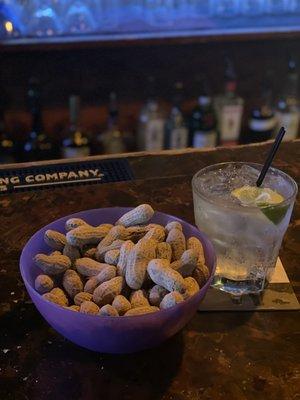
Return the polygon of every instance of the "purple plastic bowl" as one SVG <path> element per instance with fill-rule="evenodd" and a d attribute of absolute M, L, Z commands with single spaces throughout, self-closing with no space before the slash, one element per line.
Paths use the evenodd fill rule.
<path fill-rule="evenodd" d="M 44 232 L 49 229 L 65 232 L 65 223 L 67 219 L 76 217 L 83 219 L 92 225 L 97 225 L 101 223 L 114 223 L 121 215 L 130 210 L 130 208 L 109 208 L 95 209 L 79 212 L 54 221 L 34 234 L 24 247 L 20 260 L 20 266 L 21 274 L 30 297 L 41 314 L 52 327 L 62 335 L 78 345 L 94 351 L 106 353 L 131 353 L 156 346 L 172 336 L 184 327 L 196 312 L 200 302 L 204 297 L 211 283 L 215 268 L 216 258 L 213 246 L 206 236 L 195 227 L 175 217 L 157 211 L 150 222 L 166 225 L 169 221 L 178 221 L 182 224 L 185 237 L 196 236 L 201 240 L 204 248 L 206 263 L 210 271 L 210 276 L 208 281 L 196 295 L 170 309 L 151 314 L 127 317 L 103 317 L 84 314 L 65 309 L 45 300 L 34 290 L 34 280 L 41 272 L 32 261 L 35 254 L 43 252 L 49 253 L 49 248 L 43 241 Z"/>

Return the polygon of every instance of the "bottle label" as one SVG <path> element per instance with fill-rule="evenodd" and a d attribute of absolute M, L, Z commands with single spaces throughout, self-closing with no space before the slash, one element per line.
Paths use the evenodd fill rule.
<path fill-rule="evenodd" d="M 216 131 L 212 130 L 213 131 L 196 131 L 194 132 L 193 141 L 193 147 L 197 148 L 208 147 L 215 147 L 216 143 L 217 135 Z"/>
<path fill-rule="evenodd" d="M 66 158 L 76 158 L 85 157 L 90 155 L 90 151 L 89 147 L 85 146 L 83 147 L 77 147 L 79 148 L 73 147 L 67 147 L 63 148 L 63 157 Z"/>
<path fill-rule="evenodd" d="M 241 122 L 243 110 L 243 105 L 224 105 L 221 111 L 220 120 L 220 132 L 222 141 L 234 141 L 238 139 L 240 132 L 241 126 Z"/>
<path fill-rule="evenodd" d="M 286 135 L 285 133 L 284 140 L 296 139 L 294 138 L 296 138 L 298 134 L 299 122 L 299 114 L 298 110 L 293 112 L 286 112 L 288 113 L 278 112 L 277 111 L 276 116 L 278 123 L 279 127 L 283 126 L 286 130 Z"/>
<path fill-rule="evenodd" d="M 251 130 L 259 133 L 260 132 L 264 133 L 262 132 L 268 131 L 274 129 L 277 124 L 277 121 L 275 117 L 272 117 L 264 120 L 252 119 L 249 122 L 249 127 Z"/>
<path fill-rule="evenodd" d="M 145 150 L 147 151 L 151 151 L 162 150 L 164 146 L 164 125 L 165 123 L 163 119 L 154 119 L 156 120 L 151 120 L 146 124 L 145 129 Z"/>
<path fill-rule="evenodd" d="M 170 143 L 169 148 L 172 149 L 179 149 L 186 148 L 188 143 L 188 132 L 187 128 L 183 127 L 178 127 L 180 128 L 174 128 L 170 133 Z"/>

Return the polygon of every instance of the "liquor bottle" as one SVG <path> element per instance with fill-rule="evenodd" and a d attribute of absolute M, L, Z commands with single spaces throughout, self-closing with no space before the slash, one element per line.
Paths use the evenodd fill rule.
<path fill-rule="evenodd" d="M 272 105 L 272 93 L 271 86 L 267 75 L 265 77 L 262 83 L 261 95 L 257 102 L 256 106 L 252 109 L 251 116 L 249 122 L 248 135 L 247 133 L 246 142 L 250 143 L 253 142 L 260 142 L 268 140 L 272 137 L 275 132 L 277 122 L 274 111 Z"/>
<path fill-rule="evenodd" d="M 181 82 L 176 82 L 175 87 L 175 94 L 170 114 L 165 127 L 165 148 L 170 149 L 180 149 L 188 147 L 188 131 L 181 108 L 183 86 Z"/>
<path fill-rule="evenodd" d="M 190 143 L 193 147 L 197 148 L 206 147 L 212 147 L 216 146 L 217 142 L 216 120 L 213 106 L 212 99 L 209 95 L 209 92 L 206 79 L 201 79 L 200 94 L 198 98 L 198 102 L 192 112 L 190 120 Z"/>
<path fill-rule="evenodd" d="M 299 121 L 299 113 L 298 90 L 298 84 L 299 76 L 296 68 L 296 64 L 294 60 L 290 58 L 288 65 L 288 73 L 285 79 L 283 90 L 282 94 L 277 103 L 276 117 L 278 122 L 278 127 L 284 126 L 286 129 L 286 133 L 284 139 L 285 140 L 295 139 L 298 135 Z"/>
<path fill-rule="evenodd" d="M 149 96 L 141 111 L 139 116 L 138 139 L 138 149 L 140 150 L 153 151 L 162 150 L 164 146 L 164 136 L 165 122 L 164 113 L 156 97 L 155 88 L 155 79 L 152 77 L 148 77 L 148 84 L 149 88 L 148 90 Z"/>
<path fill-rule="evenodd" d="M 221 144 L 226 145 L 236 144 L 238 142 L 240 133 L 242 117 L 243 113 L 244 101 L 236 92 L 237 84 L 237 79 L 234 67 L 232 61 L 227 57 L 225 57 L 225 89 L 224 93 L 216 97 L 214 102 L 218 123 L 218 133 L 220 138 Z"/>
<path fill-rule="evenodd" d="M 74 158 L 85 157 L 90 155 L 90 144 L 88 136 L 82 131 L 79 125 L 80 103 L 80 97 L 76 95 L 71 95 L 69 98 L 69 111 L 70 123 L 67 129 L 67 133 L 64 139 L 63 139 L 61 152 L 63 158 Z"/>
<path fill-rule="evenodd" d="M 123 135 L 119 127 L 118 119 L 119 113 L 118 109 L 116 93 L 111 92 L 109 98 L 108 115 L 108 119 L 107 130 L 101 135 L 101 139 L 103 144 L 104 152 L 107 154 L 122 153 L 126 151 L 124 142 Z"/>
<path fill-rule="evenodd" d="M 29 88 L 27 94 L 27 98 L 28 102 L 29 110 L 31 114 L 31 129 L 27 137 L 23 146 L 23 160 L 28 161 L 43 160 L 56 158 L 57 154 L 56 155 L 55 147 L 51 139 L 47 135 L 44 130 L 42 119 L 41 104 L 39 82 L 36 78 L 31 78 L 29 82 Z"/>
<path fill-rule="evenodd" d="M 1 108 L 0 111 L 0 163 L 6 164 L 15 162 L 15 144 L 12 138 L 6 131 L 4 117 L 4 112 Z"/>

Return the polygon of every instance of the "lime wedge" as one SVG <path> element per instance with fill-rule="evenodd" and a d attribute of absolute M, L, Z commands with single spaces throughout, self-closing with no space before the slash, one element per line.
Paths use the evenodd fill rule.
<path fill-rule="evenodd" d="M 231 192 L 232 196 L 237 198 L 243 206 L 255 206 L 259 207 L 264 215 L 271 221 L 276 225 L 280 223 L 284 217 L 288 209 L 288 205 L 278 205 L 284 201 L 284 197 L 280 194 L 272 189 L 255 187 L 247 185 L 236 189 Z"/>

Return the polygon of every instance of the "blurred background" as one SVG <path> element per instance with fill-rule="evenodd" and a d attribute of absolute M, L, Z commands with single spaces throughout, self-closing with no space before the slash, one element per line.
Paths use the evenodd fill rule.
<path fill-rule="evenodd" d="M 271 139 L 282 124 L 287 130 L 286 139 L 297 138 L 299 129 L 299 99 L 300 0 L 50 0 L 0 0 L 0 163 L 31 161 L 143 150 L 150 151 L 196 147 L 230 146 L 239 143 L 258 142 Z"/>

